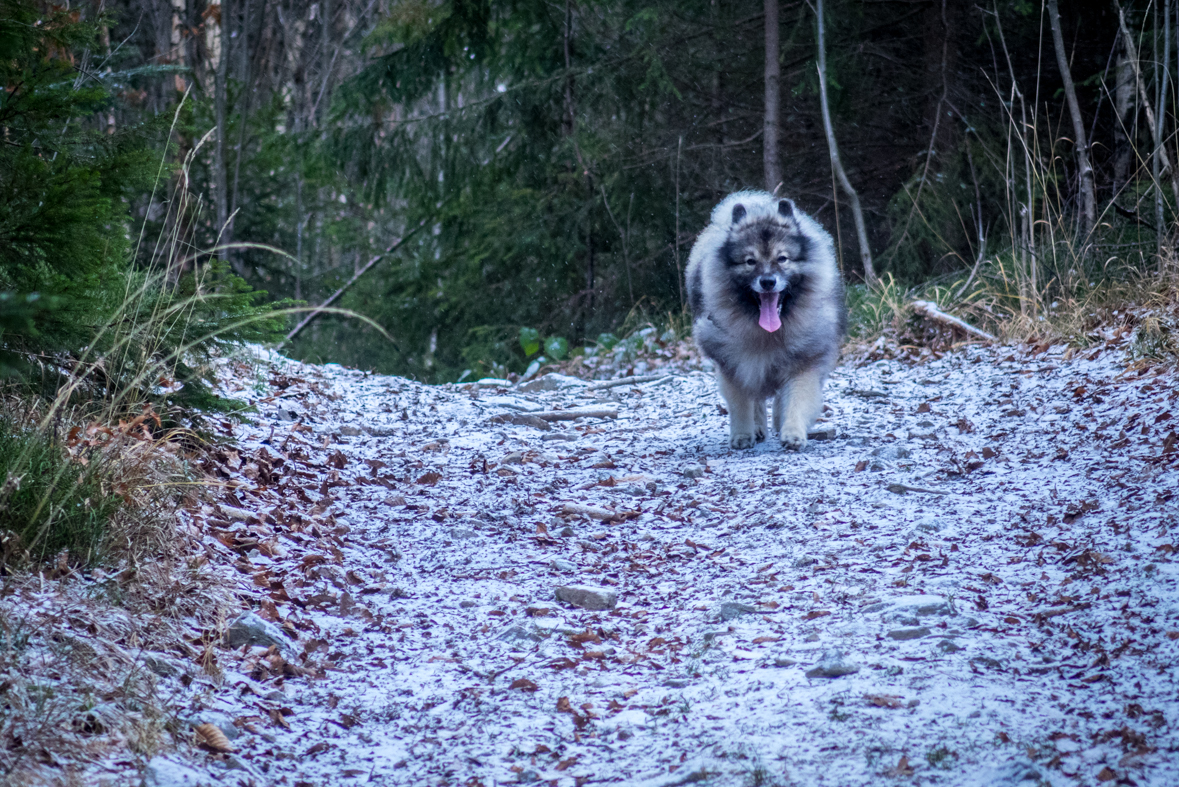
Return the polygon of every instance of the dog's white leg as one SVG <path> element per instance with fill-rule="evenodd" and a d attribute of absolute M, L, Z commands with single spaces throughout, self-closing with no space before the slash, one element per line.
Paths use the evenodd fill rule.
<path fill-rule="evenodd" d="M 779 437 L 784 448 L 802 451 L 807 442 L 807 432 L 822 411 L 822 387 L 824 376 L 818 369 L 808 369 L 789 380 L 776 396 L 774 421 L 779 430 Z"/>
<path fill-rule="evenodd" d="M 721 393 L 727 404 L 730 417 L 730 446 L 739 450 L 754 447 L 756 428 L 753 401 L 747 396 L 745 392 L 731 382 L 718 372 L 718 382 Z"/>
<path fill-rule="evenodd" d="M 765 440 L 768 433 L 767 424 L 766 404 L 765 400 L 760 397 L 754 397 L 751 402 L 754 414 L 754 421 L 755 427 L 754 434 L 756 442 L 761 442 Z"/>

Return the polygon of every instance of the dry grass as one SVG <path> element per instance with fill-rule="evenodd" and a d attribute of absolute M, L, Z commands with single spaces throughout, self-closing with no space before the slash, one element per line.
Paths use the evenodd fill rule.
<path fill-rule="evenodd" d="M 59 410 L 48 437 L 54 450 L 60 450 L 66 471 L 49 483 L 73 485 L 72 493 L 97 490 L 119 502 L 106 524 L 98 554 L 78 555 L 66 550 L 41 561 L 27 549 L 9 552 L 0 601 L 0 784 L 96 784 L 101 777 L 90 769 L 108 753 L 128 753 L 134 762 L 176 745 L 186 732 L 176 719 L 174 699 L 161 693 L 161 673 L 197 674 L 207 648 L 192 643 L 203 638 L 211 643 L 239 602 L 178 515 L 180 507 L 196 505 L 201 494 L 180 443 L 160 429 L 152 411 L 108 424 L 82 409 Z M 31 428 L 41 421 L 49 403 L 8 396 L 2 406 L 15 428 Z M 76 480 L 88 471 L 98 484 L 83 488 Z"/>

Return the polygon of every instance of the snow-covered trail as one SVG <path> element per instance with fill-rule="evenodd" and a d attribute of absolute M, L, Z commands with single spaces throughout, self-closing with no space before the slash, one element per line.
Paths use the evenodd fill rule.
<path fill-rule="evenodd" d="M 891 361 L 840 367 L 827 385 L 828 412 L 803 454 L 784 452 L 772 440 L 748 452 L 731 451 L 714 381 L 701 371 L 607 389 L 553 376 L 526 386 L 432 386 L 341 369 L 270 360 L 255 426 L 239 427 L 241 472 L 235 503 L 267 513 L 252 527 L 207 506 L 206 533 L 226 526 L 245 555 L 238 564 L 264 615 L 285 624 L 321 678 L 290 679 L 266 697 L 268 673 L 227 672 L 244 693 L 216 707 L 248 721 L 235 745 L 259 782 L 296 785 L 706 784 L 857 785 L 899 780 L 925 784 L 1179 784 L 1179 572 L 1174 561 L 1178 504 L 1174 375 L 1125 371 L 1113 351 L 1065 362 L 1058 351 L 1016 357 L 1001 349 L 969 349 L 917 366 Z M 541 421 L 534 414 L 578 408 L 617 409 L 617 417 Z M 585 610 L 554 598 L 563 586 L 588 586 L 583 602 L 613 607 Z M 276 546 L 251 552 L 248 536 Z"/>

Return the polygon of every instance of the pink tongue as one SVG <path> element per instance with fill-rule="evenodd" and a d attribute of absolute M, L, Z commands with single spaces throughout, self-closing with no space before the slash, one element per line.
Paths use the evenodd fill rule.
<path fill-rule="evenodd" d="M 778 312 L 779 293 L 775 292 L 769 292 L 767 293 L 760 293 L 760 315 L 758 323 L 765 330 L 772 333 L 781 327 L 781 321 Z"/>

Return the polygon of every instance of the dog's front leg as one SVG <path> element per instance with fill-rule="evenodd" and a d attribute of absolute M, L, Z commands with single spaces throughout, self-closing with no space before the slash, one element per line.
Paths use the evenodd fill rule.
<path fill-rule="evenodd" d="M 735 449 L 745 449 L 753 447 L 757 439 L 758 426 L 755 416 L 754 401 L 741 389 L 728 380 L 723 374 L 718 373 L 718 382 L 721 393 L 728 407 L 730 419 L 730 446 Z M 764 427 L 762 433 L 764 439 Z"/>
<path fill-rule="evenodd" d="M 785 448 L 801 451 L 806 446 L 808 430 L 822 411 L 822 394 L 823 374 L 817 370 L 805 370 L 787 382 L 774 398 L 774 424 L 778 429 L 781 442 Z"/>

